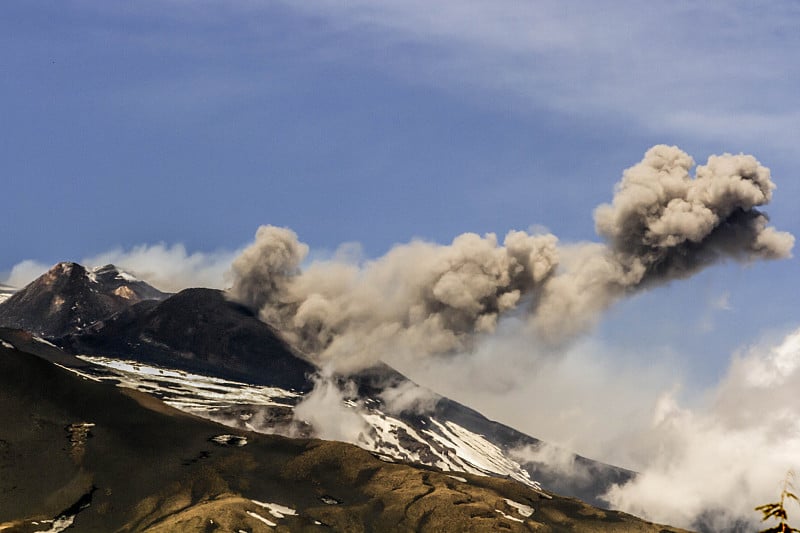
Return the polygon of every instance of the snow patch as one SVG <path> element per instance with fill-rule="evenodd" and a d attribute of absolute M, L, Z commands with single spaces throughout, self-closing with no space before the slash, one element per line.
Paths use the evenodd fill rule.
<path fill-rule="evenodd" d="M 257 505 L 267 509 L 272 516 L 279 519 L 285 518 L 285 516 L 297 516 L 297 512 L 293 509 L 279 504 L 273 503 L 268 503 L 262 502 L 255 500 L 250 500 Z"/>
<path fill-rule="evenodd" d="M 540 484 L 532 480 L 527 472 L 515 461 L 507 457 L 505 453 L 497 446 L 486 439 L 481 435 L 476 434 L 457 424 L 447 421 L 443 424 L 435 419 L 429 418 L 433 425 L 431 430 L 423 430 L 423 432 L 453 452 L 461 464 L 460 470 L 479 475 L 499 474 L 508 476 L 536 490 L 541 490 Z"/>
<path fill-rule="evenodd" d="M 419 417 L 419 429 L 399 418 L 380 411 L 381 403 L 368 398 L 364 402 L 344 401 L 336 396 L 337 405 L 357 422 L 357 434 L 351 441 L 374 454 L 382 461 L 400 461 L 424 464 L 446 471 L 513 478 L 538 491 L 542 489 L 520 465 L 485 437 L 450 421 L 440 421 L 431 416 Z M 82 368 L 80 375 L 89 376 L 153 395 L 173 407 L 200 416 L 216 420 L 232 427 L 244 426 L 254 431 L 295 436 L 292 425 L 253 424 L 253 410 L 262 407 L 279 407 L 293 410 L 304 398 L 303 394 L 274 387 L 267 387 L 238 382 L 127 360 L 93 356 L 79 355 L 78 358 L 91 364 L 88 368 Z M 220 420 L 219 412 L 231 412 L 235 415 Z M 302 418 L 295 410 L 295 421 Z"/>
<path fill-rule="evenodd" d="M 44 530 L 39 530 L 34 533 L 59 533 L 63 531 L 72 526 L 76 515 L 71 515 L 69 516 L 58 516 L 55 520 L 51 521 L 42 521 L 42 523 L 47 523 L 52 522 L 50 529 Z"/>
<path fill-rule="evenodd" d="M 59 348 L 57 346 L 50 342 L 42 338 L 37 336 L 32 336 L 33 340 L 39 343 L 47 345 L 55 348 Z"/>
<path fill-rule="evenodd" d="M 529 506 L 509 499 L 505 499 L 506 503 L 510 506 L 516 508 L 519 514 L 524 517 L 529 517 L 533 514 L 534 510 L 533 508 Z"/>
<path fill-rule="evenodd" d="M 141 363 L 135 361 L 93 356 L 79 355 L 78 358 L 93 365 L 90 369 L 84 369 L 102 380 L 116 382 L 119 386 L 130 388 L 156 396 L 172 407 L 208 418 L 208 414 L 216 410 L 240 405 L 277 406 L 291 405 L 293 399 L 300 397 L 298 393 L 279 388 L 254 385 Z"/>
<path fill-rule="evenodd" d="M 459 476 L 451 475 L 449 475 L 447 476 L 458 481 L 462 483 L 466 483 L 468 482 L 467 479 Z"/>
<path fill-rule="evenodd" d="M 277 524 L 265 518 L 257 513 L 250 511 L 246 511 L 247 514 L 252 517 L 258 520 L 271 527 L 275 527 L 278 525 Z"/>
<path fill-rule="evenodd" d="M 138 282 L 142 280 L 140 280 L 131 274 L 122 270 L 118 270 L 115 279 L 120 280 L 122 280 L 130 282 Z"/>
<path fill-rule="evenodd" d="M 222 435 L 219 435 L 211 438 L 210 441 L 222 446 L 229 446 L 242 447 L 247 444 L 247 438 L 243 436 L 226 434 Z"/>
<path fill-rule="evenodd" d="M 84 373 L 74 368 L 69 367 L 53 362 L 54 365 L 70 372 L 77 375 L 82 378 L 97 382 L 103 381 L 89 374 Z"/>
<path fill-rule="evenodd" d="M 5 341 L 0 339 L 0 345 L 8 349 L 15 349 L 15 347 L 11 344 Z"/>
<path fill-rule="evenodd" d="M 525 520 L 521 519 L 508 515 L 502 511 L 498 509 L 494 510 L 505 518 L 516 522 L 523 523 L 524 521 Z"/>

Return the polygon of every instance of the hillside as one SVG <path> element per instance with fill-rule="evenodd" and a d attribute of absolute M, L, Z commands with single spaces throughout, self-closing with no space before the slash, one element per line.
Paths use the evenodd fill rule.
<path fill-rule="evenodd" d="M 383 462 L 363 450 L 346 444 L 236 432 L 235 439 L 221 426 L 177 411 L 148 396 L 79 377 L 38 357 L 9 348 L 7 343 L 0 347 L 0 530 L 19 532 L 42 530 L 57 531 L 69 524 L 74 531 L 455 531 L 678 531 L 646 523 L 626 514 L 597 510 L 576 500 L 546 495 L 511 481 L 468 475 L 448 475 L 434 470 Z"/>

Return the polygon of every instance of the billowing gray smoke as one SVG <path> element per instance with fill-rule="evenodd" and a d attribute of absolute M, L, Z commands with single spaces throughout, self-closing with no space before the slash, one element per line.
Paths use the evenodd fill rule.
<path fill-rule="evenodd" d="M 262 319 L 284 333 L 288 341 L 318 361 L 344 372 L 374 364 L 389 352 L 420 356 L 468 350 L 477 334 L 493 332 L 500 317 L 516 309 L 526 314 L 534 331 L 543 342 L 560 342 L 590 326 L 599 314 L 623 294 L 690 275 L 724 258 L 746 261 L 789 257 L 795 238 L 768 226 L 766 216 L 755 208 L 769 202 L 774 188 L 769 172 L 750 155 L 713 156 L 691 176 L 692 158 L 677 148 L 661 145 L 651 148 L 640 163 L 625 171 L 610 205 L 601 205 L 595 212 L 596 230 L 606 243 L 559 245 L 556 236 L 511 231 L 500 244 L 495 235 L 462 234 L 448 246 L 416 241 L 395 247 L 382 258 L 361 265 L 337 260 L 316 262 L 301 271 L 308 249 L 291 230 L 269 226 L 259 227 L 255 242 L 234 261 L 232 297 L 259 311 Z"/>
<path fill-rule="evenodd" d="M 617 186 L 612 203 L 599 206 L 595 212 L 596 232 L 606 240 L 605 244 L 582 244 L 561 249 L 561 268 L 544 289 L 545 294 L 533 317 L 538 331 L 547 338 L 558 340 L 583 329 L 616 299 L 627 292 L 689 276 L 721 259 L 730 258 L 747 262 L 759 259 L 789 258 L 795 237 L 767 226 L 768 218 L 755 208 L 770 202 L 774 188 L 769 171 L 750 155 L 734 155 L 710 156 L 706 165 L 697 167 L 694 179 L 689 172 L 695 163 L 690 156 L 676 147 L 659 145 L 648 150 L 641 162 L 626 170 Z"/>
<path fill-rule="evenodd" d="M 534 236 L 521 232 L 510 232 L 501 247 L 494 235 L 463 234 L 447 246 L 418 242 L 396 247 L 383 257 L 362 267 L 338 261 L 315 263 L 301 273 L 299 267 L 308 250 L 289 229 L 264 226 L 257 231 L 256 242 L 232 263 L 235 282 L 232 291 L 235 298 L 259 310 L 261 318 L 283 332 L 292 344 L 311 355 L 334 360 L 337 367 L 359 366 L 374 363 L 389 349 L 422 354 L 451 352 L 466 349 L 476 333 L 493 331 L 500 315 L 516 307 L 523 295 L 531 293 L 553 274 L 557 259 L 556 240 L 552 235 Z"/>

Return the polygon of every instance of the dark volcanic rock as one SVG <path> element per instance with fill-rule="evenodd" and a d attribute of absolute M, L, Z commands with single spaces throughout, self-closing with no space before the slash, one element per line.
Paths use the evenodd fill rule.
<path fill-rule="evenodd" d="M 142 281 L 138 280 L 110 265 L 90 271 L 75 263 L 62 262 L 56 265 L 43 275 L 4 301 L 0 305 L 0 326 L 21 329 L 49 338 L 59 337 L 84 328 L 135 303 L 151 299 L 163 299 L 167 295 Z"/>
<path fill-rule="evenodd" d="M 247 308 L 227 300 L 221 291 L 210 289 L 187 289 L 161 302 L 147 301 L 134 305 L 107 319 L 96 323 L 82 332 L 62 338 L 57 342 L 73 353 L 94 354 L 136 360 L 241 381 L 303 391 L 310 390 L 312 385 L 307 376 L 315 371 L 314 366 L 295 355 L 286 343 L 282 341 L 272 328 L 259 320 Z"/>

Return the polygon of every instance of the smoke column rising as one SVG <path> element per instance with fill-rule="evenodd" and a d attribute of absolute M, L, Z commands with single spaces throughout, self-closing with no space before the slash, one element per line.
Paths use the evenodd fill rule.
<path fill-rule="evenodd" d="M 602 311 L 623 295 L 688 276 L 723 259 L 748 261 L 789 257 L 795 238 L 768 225 L 767 216 L 757 209 L 770 201 L 774 187 L 769 170 L 750 155 L 713 155 L 691 175 L 694 159 L 676 147 L 658 145 L 648 150 L 642 161 L 625 171 L 611 203 L 599 206 L 595 212 L 596 231 L 604 242 L 562 245 L 554 235 L 510 231 L 501 243 L 495 235 L 461 234 L 449 246 L 417 241 L 396 246 L 383 257 L 360 265 L 335 260 L 315 263 L 301 271 L 308 249 L 290 229 L 261 226 L 254 241 L 233 263 L 232 297 L 259 311 L 261 319 L 282 331 L 288 341 L 318 362 L 344 373 L 373 365 L 389 352 L 421 357 L 470 350 L 477 335 L 494 331 L 500 318 L 512 312 L 522 313 L 542 343 L 558 344 L 591 327 Z"/>

